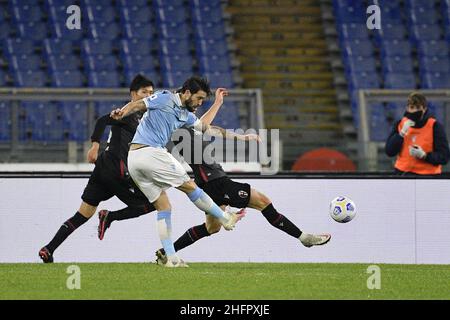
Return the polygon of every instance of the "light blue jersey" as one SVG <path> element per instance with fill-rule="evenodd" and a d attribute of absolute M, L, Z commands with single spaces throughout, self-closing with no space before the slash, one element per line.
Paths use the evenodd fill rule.
<path fill-rule="evenodd" d="M 143 99 L 147 109 L 136 131 L 132 143 L 148 145 L 154 147 L 165 147 L 169 141 L 173 132 L 183 126 L 191 127 L 198 124 L 200 120 L 191 112 L 182 107 L 181 101 L 179 95 L 166 90 L 162 90 L 155 93 L 149 97 Z"/>

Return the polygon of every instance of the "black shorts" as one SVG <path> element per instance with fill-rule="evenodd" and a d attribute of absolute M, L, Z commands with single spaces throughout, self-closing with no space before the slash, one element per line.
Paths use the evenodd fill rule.
<path fill-rule="evenodd" d="M 111 161 L 106 164 L 106 159 L 99 159 L 92 173 L 81 197 L 83 201 L 92 206 L 97 207 L 101 201 L 105 201 L 115 196 L 130 207 L 137 208 L 150 212 L 155 210 L 154 206 L 150 203 L 146 197 L 134 183 L 129 175 L 123 160 Z"/>
<path fill-rule="evenodd" d="M 251 192 L 251 187 L 249 184 L 236 182 L 227 177 L 223 177 L 206 183 L 201 186 L 201 187 L 212 199 L 218 206 L 224 205 L 228 205 L 232 207 L 241 208 L 246 208 L 249 204 Z"/>

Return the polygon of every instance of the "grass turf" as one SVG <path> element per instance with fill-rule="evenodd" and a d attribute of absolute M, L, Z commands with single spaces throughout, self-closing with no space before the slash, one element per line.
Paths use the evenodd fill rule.
<path fill-rule="evenodd" d="M 379 264 L 381 271 L 381 289 L 368 290 L 367 280 L 371 274 L 366 273 L 368 264 L 299 264 L 259 263 L 192 263 L 189 268 L 172 269 L 164 268 L 152 264 L 136 263 L 78 263 L 81 273 L 81 289 L 69 290 L 65 284 L 69 276 L 67 269 L 70 264 L 56 263 L 58 264 L 0 264 L 0 299 L 190 299 L 217 299 L 221 300 L 246 299 L 408 299 L 450 299 L 449 281 L 450 265 L 395 265 Z"/>

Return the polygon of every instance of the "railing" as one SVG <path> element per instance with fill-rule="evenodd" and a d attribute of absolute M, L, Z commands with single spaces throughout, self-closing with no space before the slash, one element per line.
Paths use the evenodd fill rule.
<path fill-rule="evenodd" d="M 107 101 L 129 101 L 129 90 L 124 88 L 0 88 L 0 102 L 5 101 L 11 102 L 11 139 L 0 144 L 0 162 L 82 162 L 89 140 L 85 143 L 73 141 L 56 142 L 49 144 L 45 142 L 23 141 L 19 140 L 19 110 L 21 101 L 40 101 L 63 102 L 71 101 L 86 102 L 87 111 L 87 132 L 92 132 L 95 121 L 95 103 Z M 236 103 L 239 107 L 242 129 L 264 129 L 264 120 L 262 94 L 260 89 L 230 89 L 230 95 L 225 98 L 224 109 L 228 103 Z M 44 155 L 52 151 L 52 160 Z"/>

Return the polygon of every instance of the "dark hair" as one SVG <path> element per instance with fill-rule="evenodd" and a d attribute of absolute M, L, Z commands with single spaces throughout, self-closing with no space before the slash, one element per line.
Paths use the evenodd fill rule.
<path fill-rule="evenodd" d="M 418 106 L 422 106 L 425 108 L 427 108 L 427 102 L 425 96 L 417 92 L 414 92 L 410 94 L 408 98 L 408 105 Z"/>
<path fill-rule="evenodd" d="M 130 92 L 133 91 L 137 91 L 142 88 L 150 86 L 154 87 L 154 86 L 153 82 L 144 76 L 140 74 L 137 74 L 132 81 L 130 85 Z"/>
<path fill-rule="evenodd" d="M 176 91 L 179 92 L 183 93 L 187 90 L 188 90 L 193 94 L 194 94 L 201 90 L 203 91 L 209 96 L 211 95 L 211 91 L 209 83 L 207 79 L 197 76 L 192 76 L 185 81 L 182 87 Z"/>

